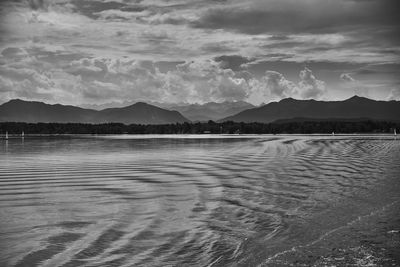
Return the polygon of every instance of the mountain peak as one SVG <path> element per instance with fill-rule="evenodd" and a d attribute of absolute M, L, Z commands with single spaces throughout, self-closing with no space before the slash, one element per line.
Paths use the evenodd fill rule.
<path fill-rule="evenodd" d="M 45 103 L 37 101 L 29 101 L 17 98 L 16 99 L 12 99 L 7 102 L 3 103 L 3 105 L 10 106 L 22 106 L 20 105 L 28 106 L 37 105 L 35 106 L 42 105 L 46 105 Z"/>
<path fill-rule="evenodd" d="M 16 103 L 24 103 L 29 102 L 31 101 L 27 101 L 20 99 L 16 98 L 18 99 L 12 99 L 5 103 L 11 103 L 9 104 Z"/>
<path fill-rule="evenodd" d="M 150 105 L 144 102 L 138 101 L 140 102 L 137 102 L 134 104 L 130 106 L 143 106 L 141 107 L 146 106 L 150 106 Z"/>
<path fill-rule="evenodd" d="M 297 100 L 291 97 L 286 98 L 282 99 L 278 102 L 281 103 L 289 103 L 297 101 Z"/>
<path fill-rule="evenodd" d="M 370 99 L 365 97 L 357 96 L 359 95 L 355 95 L 351 97 L 344 101 L 352 101 L 367 100 L 372 100 Z"/>

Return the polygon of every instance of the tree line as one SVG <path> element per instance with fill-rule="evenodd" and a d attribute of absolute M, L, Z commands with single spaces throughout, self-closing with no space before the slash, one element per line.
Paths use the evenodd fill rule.
<path fill-rule="evenodd" d="M 394 129 L 400 130 L 400 122 L 380 121 L 366 120 L 364 121 L 312 121 L 290 122 L 258 123 L 241 123 L 230 121 L 219 123 L 213 121 L 192 123 L 182 123 L 155 125 L 133 124 L 127 125 L 120 123 L 87 124 L 81 123 L 33 123 L 11 122 L 0 122 L 0 133 L 19 134 L 23 132 L 26 134 L 314 134 L 318 133 L 325 134 L 329 134 L 333 132 L 346 134 L 355 133 L 393 133 Z"/>

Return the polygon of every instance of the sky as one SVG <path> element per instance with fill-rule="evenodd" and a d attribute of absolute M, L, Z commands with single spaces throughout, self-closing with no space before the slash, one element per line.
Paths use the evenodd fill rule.
<path fill-rule="evenodd" d="M 298 99 L 341 100 L 356 95 L 382 100 L 400 100 L 400 0 L 145 0 L 1 0 L 0 5 L 0 103 L 16 98 L 46 102 L 78 105 L 91 104 L 109 104 L 133 102 L 194 103 L 233 101 L 246 101 L 257 105 L 290 97 Z"/>

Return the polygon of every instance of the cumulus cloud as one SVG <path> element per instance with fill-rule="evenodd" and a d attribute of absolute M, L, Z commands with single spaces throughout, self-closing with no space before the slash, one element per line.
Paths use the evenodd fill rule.
<path fill-rule="evenodd" d="M 299 93 L 302 98 L 314 98 L 318 99 L 324 94 L 326 90 L 325 86 L 325 82 L 319 80 L 314 76 L 312 71 L 306 67 L 305 66 L 304 70 L 300 71 L 299 78 L 300 76 L 300 81 L 298 86 L 299 88 Z"/>
<path fill-rule="evenodd" d="M 182 85 L 186 88 L 189 88 L 190 92 L 186 95 L 190 96 L 189 102 L 196 102 L 196 99 L 201 102 L 216 101 L 218 102 L 225 101 L 243 100 L 247 98 L 250 92 L 250 88 L 246 79 L 230 69 L 223 69 L 217 62 L 210 60 L 203 61 L 189 62 L 177 65 L 176 71 L 170 71 L 166 74 L 167 76 L 180 77 Z"/>
<path fill-rule="evenodd" d="M 175 67 L 170 67 L 166 70 L 160 72 L 159 65 L 151 61 L 144 61 L 127 58 L 82 57 L 76 60 L 77 55 L 71 55 L 70 60 L 66 60 L 65 51 L 52 51 L 49 55 L 43 52 L 27 55 L 22 50 L 14 49 L 3 50 L 3 60 L 8 55 L 22 55 L 6 62 L 0 66 L 0 76 L 3 82 L 0 87 L 2 101 L 15 97 L 27 97 L 38 100 L 71 104 L 85 104 L 132 101 L 153 101 L 173 103 L 181 102 L 194 103 L 233 101 L 250 101 L 257 104 L 287 97 L 307 98 L 312 97 L 319 97 L 323 94 L 324 83 L 315 78 L 310 69 L 305 69 L 300 73 L 301 81 L 297 84 L 288 80 L 280 72 L 268 71 L 261 77 L 257 77 L 245 70 L 238 68 L 234 71 L 221 61 L 207 59 L 175 63 Z M 43 61 L 44 55 L 52 56 Z M 58 65 L 52 64 L 49 60 L 56 61 Z"/>
<path fill-rule="evenodd" d="M 80 82 L 75 79 L 76 76 L 67 74 L 65 71 L 60 69 L 53 64 L 40 60 L 35 55 L 31 55 L 25 50 L 7 48 L 4 49 L 1 57 L 0 74 L 1 81 L 0 86 L 0 92 L 7 92 L 0 94 L 0 100 L 5 101 L 14 98 L 25 98 L 31 100 L 40 100 L 48 102 L 53 102 L 58 100 L 60 102 L 73 103 L 72 99 L 76 100 L 79 96 L 79 90 L 70 90 L 79 86 Z M 9 59 L 10 54 L 15 56 Z"/>
<path fill-rule="evenodd" d="M 17 68 L 5 66 L 1 66 L 0 69 L 0 75 L 3 75 L 10 79 L 17 81 L 25 81 L 30 83 L 36 88 L 46 88 L 46 89 L 50 88 L 53 84 L 48 72 L 39 72 L 29 68 Z"/>
<path fill-rule="evenodd" d="M 70 64 L 70 68 L 66 69 L 66 71 L 72 74 L 88 76 L 92 75 L 96 75 L 104 71 L 106 71 L 106 67 L 101 61 L 97 61 L 96 59 L 83 58 L 81 59 L 72 61 Z"/>
<path fill-rule="evenodd" d="M 296 95 L 298 92 L 298 87 L 292 82 L 286 79 L 281 73 L 274 71 L 266 71 L 265 76 L 264 75 L 263 79 L 265 82 L 265 86 L 269 89 L 268 93 L 279 98 L 291 97 Z"/>
<path fill-rule="evenodd" d="M 5 93 L 12 92 L 13 90 L 13 83 L 10 79 L 3 77 L 0 74 L 0 93 Z"/>
<path fill-rule="evenodd" d="M 72 61 L 61 69 L 53 70 L 38 70 L 41 74 L 32 70 L 26 73 L 30 69 L 22 69 L 15 71 L 8 69 L 4 76 L 13 78 L 16 83 L 25 79 L 31 83 L 22 88 L 27 91 L 33 91 L 37 88 L 46 88 L 54 91 L 59 90 L 72 91 L 78 96 L 85 102 L 96 102 L 123 101 L 127 99 L 134 101 L 186 102 L 230 101 L 243 100 L 247 98 L 250 92 L 250 88 L 244 74 L 221 68 L 217 62 L 209 60 L 181 63 L 175 69 L 162 73 L 152 62 L 140 61 L 128 59 L 86 58 Z M 71 103 L 71 94 L 60 94 L 66 98 L 59 101 Z M 50 81 L 54 82 L 51 84 L 45 84 Z"/>
<path fill-rule="evenodd" d="M 299 73 L 300 81 L 297 83 L 289 80 L 281 73 L 274 71 L 266 71 L 264 76 L 259 80 L 257 80 L 250 82 L 254 85 L 253 90 L 253 94 L 258 95 L 258 97 L 263 96 L 263 102 L 268 102 L 272 100 L 278 100 L 284 98 L 291 97 L 299 99 L 320 99 L 326 94 L 325 82 L 317 79 L 309 68 L 305 68 Z"/>
<path fill-rule="evenodd" d="M 1 98 L 17 98 L 40 99 L 52 100 L 57 93 L 53 90 L 55 83 L 51 77 L 51 73 L 46 71 L 42 72 L 38 71 L 28 68 L 16 68 L 8 66 L 0 66 L 0 75 L 1 81 L 0 88 L 0 92 L 6 92 L 6 95 L 1 94 Z"/>
<path fill-rule="evenodd" d="M 78 1 L 74 0 L 34 0 L 12 1 L 0 1 L 1 71 L 0 100 L 24 94 L 43 98 L 49 92 L 59 102 L 74 104 L 74 101 L 97 102 L 151 100 L 173 102 L 199 102 L 233 100 L 248 100 L 254 103 L 267 102 L 289 96 L 300 98 L 322 98 L 325 94 L 327 85 L 309 69 L 320 70 L 324 80 L 329 81 L 329 97 L 338 98 L 349 92 L 366 93 L 366 84 L 375 95 L 384 98 L 390 89 L 399 82 L 398 46 L 399 40 L 398 0 L 279 0 L 221 1 L 199 0 L 145 0 L 141 1 L 111 0 Z M 307 68 L 298 73 L 304 62 L 310 62 Z M 154 62 L 167 62 L 168 67 L 162 66 Z M 338 73 L 344 73 L 339 80 Z"/>

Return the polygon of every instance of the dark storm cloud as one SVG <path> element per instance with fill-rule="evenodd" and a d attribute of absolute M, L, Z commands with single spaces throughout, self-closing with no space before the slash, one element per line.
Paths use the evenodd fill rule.
<path fill-rule="evenodd" d="M 249 58 L 238 55 L 224 55 L 222 56 L 216 57 L 214 60 L 217 62 L 219 62 L 221 67 L 225 69 L 233 69 L 231 70 L 236 71 L 242 69 L 243 69 L 242 65 L 250 62 L 255 60 L 253 59 L 249 59 Z"/>
<path fill-rule="evenodd" d="M 384 0 L 354 1 L 350 0 L 306 1 L 300 0 L 298 1 L 260 1 L 250 5 L 210 9 L 201 16 L 200 19 L 192 23 L 192 27 L 218 29 L 225 29 L 249 34 L 272 33 L 321 33 L 336 32 L 368 26 L 375 27 L 395 27 L 399 26 L 399 21 L 400 5 L 398 0 Z M 398 29 L 392 29 L 398 32 Z"/>
<path fill-rule="evenodd" d="M 35 10 L 42 9 L 47 9 L 47 4 L 45 0 L 29 0 L 29 4 L 31 8 Z"/>

